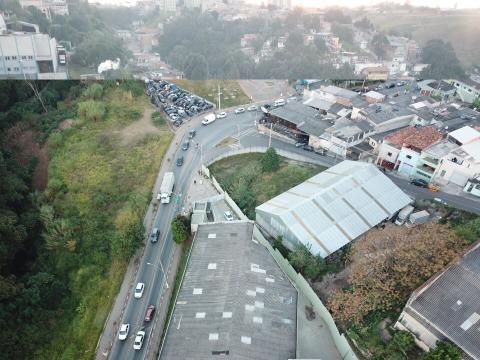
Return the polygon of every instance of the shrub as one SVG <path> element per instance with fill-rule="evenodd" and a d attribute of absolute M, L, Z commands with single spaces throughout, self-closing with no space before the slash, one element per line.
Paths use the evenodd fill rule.
<path fill-rule="evenodd" d="M 92 100 L 87 100 L 78 104 L 78 116 L 85 120 L 98 122 L 104 118 L 106 111 L 105 103 L 101 102 Z"/>
<path fill-rule="evenodd" d="M 103 90 L 104 90 L 102 85 L 98 83 L 93 83 L 87 88 L 83 91 L 83 96 L 88 99 L 96 100 L 100 100 L 103 94 Z"/>
<path fill-rule="evenodd" d="M 164 116 L 161 112 L 157 111 L 156 111 L 152 113 L 151 118 L 154 125 L 158 127 L 163 127 L 166 123 L 165 117 Z"/>
<path fill-rule="evenodd" d="M 326 271 L 325 261 L 318 255 L 311 254 L 310 250 L 306 245 L 301 244 L 296 247 L 293 251 L 289 253 L 288 258 L 292 266 L 299 272 L 303 275 L 312 280 L 316 280 L 320 275 Z"/>
<path fill-rule="evenodd" d="M 265 153 L 261 160 L 262 170 L 265 172 L 272 172 L 278 170 L 280 166 L 280 158 L 277 153 L 273 147 L 269 147 Z"/>

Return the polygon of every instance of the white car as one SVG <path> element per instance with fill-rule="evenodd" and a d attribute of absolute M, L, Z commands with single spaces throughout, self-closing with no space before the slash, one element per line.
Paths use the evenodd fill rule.
<path fill-rule="evenodd" d="M 227 221 L 233 221 L 234 219 L 232 213 L 230 211 L 226 211 L 225 213 L 224 211 L 224 216 Z"/>
<path fill-rule="evenodd" d="M 250 111 L 257 111 L 258 109 L 258 107 L 256 105 L 252 105 L 248 107 L 247 110 Z"/>
<path fill-rule="evenodd" d="M 240 114 L 245 112 L 245 108 L 238 108 L 235 110 L 235 114 Z"/>
<path fill-rule="evenodd" d="M 145 332 L 143 331 L 138 331 L 135 338 L 134 344 L 133 346 L 134 350 L 140 350 L 142 347 L 145 335 Z"/>
<path fill-rule="evenodd" d="M 219 119 L 226 118 L 227 114 L 226 112 L 221 112 L 216 115 L 217 119 Z"/>
<path fill-rule="evenodd" d="M 144 283 L 138 283 L 135 289 L 134 297 L 138 299 L 142 297 L 144 291 L 145 285 Z"/>
<path fill-rule="evenodd" d="M 129 324 L 122 324 L 120 328 L 118 336 L 119 340 L 126 340 L 127 336 L 128 338 L 129 328 Z"/>

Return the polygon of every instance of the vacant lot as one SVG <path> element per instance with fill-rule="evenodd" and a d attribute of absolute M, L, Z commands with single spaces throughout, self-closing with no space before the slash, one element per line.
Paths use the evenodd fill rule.
<path fill-rule="evenodd" d="M 291 161 L 282 157 L 280 167 L 277 171 L 266 173 L 261 171 L 261 160 L 264 154 L 258 153 L 247 154 L 234 156 L 219 161 L 211 165 L 210 169 L 212 173 L 224 189 L 228 192 L 249 218 L 254 219 L 255 215 L 254 211 L 255 207 L 313 176 L 325 169 L 324 167 Z"/>
<path fill-rule="evenodd" d="M 480 11 L 461 12 L 453 14 L 451 13 L 435 13 L 430 11 L 425 13 L 383 14 L 378 14 L 369 16 L 373 23 L 382 30 L 387 31 L 394 30 L 401 34 L 412 34 L 413 38 L 423 45 L 426 41 L 436 38 L 451 42 L 462 64 L 467 67 L 480 63 L 480 48 L 478 45 L 478 35 L 480 32 Z"/>
<path fill-rule="evenodd" d="M 174 82 L 183 88 L 197 95 L 202 97 L 218 106 L 218 86 L 220 86 L 221 98 L 221 108 L 226 108 L 249 103 L 250 100 L 240 87 L 237 81 L 233 80 L 174 80 Z"/>

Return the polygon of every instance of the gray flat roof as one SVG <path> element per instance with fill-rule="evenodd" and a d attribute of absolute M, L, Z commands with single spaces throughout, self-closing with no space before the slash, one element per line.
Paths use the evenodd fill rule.
<path fill-rule="evenodd" d="M 405 310 L 423 318 L 446 336 L 463 350 L 475 359 L 480 359 L 480 281 L 480 242 L 476 247 L 440 275 L 428 282 L 413 294 Z"/>
<path fill-rule="evenodd" d="M 199 225 L 183 282 L 180 289 L 160 359 L 211 359 L 227 357 L 231 359 L 281 359 L 296 358 L 296 315 L 297 292 L 288 279 L 278 266 L 266 248 L 253 239 L 253 222 L 232 222 L 228 223 Z"/>

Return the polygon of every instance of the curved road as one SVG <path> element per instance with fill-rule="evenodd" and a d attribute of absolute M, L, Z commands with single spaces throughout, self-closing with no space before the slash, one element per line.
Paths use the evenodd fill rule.
<path fill-rule="evenodd" d="M 267 146 L 269 141 L 268 136 L 260 135 L 255 128 L 255 121 L 260 115 L 254 111 L 238 115 L 229 112 L 227 118 L 218 120 L 207 126 L 200 125 L 202 117 L 195 118 L 183 126 L 188 129 L 195 128 L 198 133 L 190 143 L 190 148 L 186 151 L 181 150 L 181 144 L 186 138 L 177 144 L 170 145 L 177 147 L 174 159 L 170 159 L 167 171 L 173 171 L 175 175 L 175 195 L 172 199 L 170 204 L 160 204 L 154 220 L 154 227 L 160 228 L 160 240 L 153 245 L 149 240 L 146 244 L 133 287 L 139 282 L 145 282 L 145 290 L 141 299 L 134 299 L 131 290 L 121 322 L 130 324 L 129 339 L 119 342 L 117 333 L 108 359 L 143 359 L 147 358 L 147 352 L 154 353 L 157 349 L 150 345 L 152 325 L 145 326 L 143 320 L 146 309 L 150 304 L 154 304 L 159 311 L 159 306 L 168 306 L 168 298 L 163 302 L 163 294 L 166 286 L 164 274 L 162 268 L 168 272 L 175 246 L 170 231 L 170 223 L 172 218 L 181 211 L 185 203 L 185 194 L 193 180 L 193 176 L 199 169 L 205 157 L 212 158 L 236 147 Z M 444 193 L 432 193 L 428 190 L 412 186 L 408 181 L 394 176 L 389 177 L 406 192 L 417 199 L 425 198 L 429 199 L 439 198 L 448 204 L 469 211 L 480 214 L 480 202 L 463 197 Z M 332 166 L 337 160 L 333 158 L 308 152 L 278 140 L 272 138 L 272 147 L 300 154 L 309 157 L 324 161 L 326 166 Z M 136 332 L 141 329 L 147 333 L 142 349 L 138 351 L 133 350 L 133 343 Z M 219 147 L 215 146 L 223 139 L 230 136 L 235 137 L 240 141 L 237 145 Z M 183 167 L 177 167 L 175 159 L 182 154 L 185 161 Z M 156 329 L 156 333 L 161 334 L 161 329 Z M 201 145 L 197 148 L 194 146 L 197 142 Z"/>

